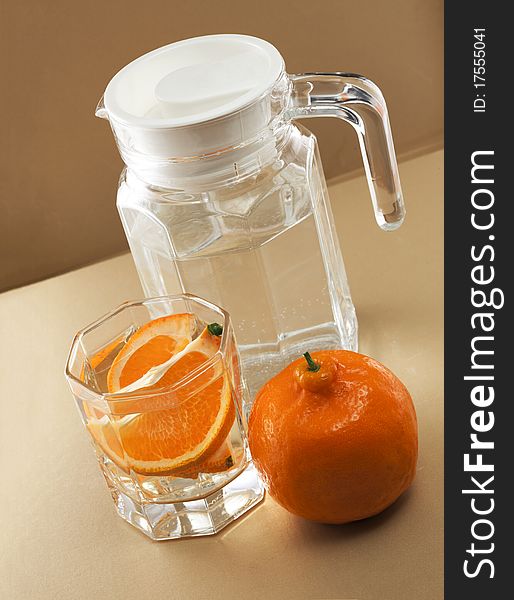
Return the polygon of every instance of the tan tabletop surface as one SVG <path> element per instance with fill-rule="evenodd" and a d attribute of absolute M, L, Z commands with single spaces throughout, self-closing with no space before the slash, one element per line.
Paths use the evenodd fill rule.
<path fill-rule="evenodd" d="M 122 301 L 142 296 L 129 254 L 0 295 L 0 460 L 1 464 L 0 549 L 0 599 L 193 599 L 233 598 L 256 599 L 437 600 L 443 597 L 443 298 L 443 153 L 437 152 L 403 162 L 400 167 L 408 214 L 404 227 L 393 234 L 382 233 L 374 223 L 364 181 L 361 177 L 331 186 L 331 199 L 360 325 L 360 350 L 382 361 L 400 376 L 412 393 L 417 409 L 420 434 L 420 455 L 416 480 L 411 490 L 390 509 L 374 519 L 346 526 L 323 526 L 301 521 L 269 499 L 216 537 L 154 543 L 117 517 L 63 375 L 63 367 L 74 332 Z"/>

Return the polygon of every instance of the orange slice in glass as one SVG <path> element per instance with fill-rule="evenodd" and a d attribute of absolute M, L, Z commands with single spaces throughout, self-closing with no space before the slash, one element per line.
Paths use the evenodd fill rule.
<path fill-rule="evenodd" d="M 191 345 L 191 352 L 187 351 L 188 332 L 194 332 L 194 317 L 190 315 L 174 315 L 147 323 L 131 337 L 113 362 L 107 380 L 110 393 L 114 393 L 142 377 L 152 367 L 162 363 L 185 348 L 185 352 L 163 375 L 157 383 L 142 389 L 143 398 L 130 399 L 110 402 L 112 414 L 108 426 L 104 419 L 91 419 L 88 426 L 95 440 L 110 458 L 122 468 L 146 475 L 176 474 L 182 478 L 211 467 L 220 470 L 220 453 L 236 416 L 229 381 L 219 362 L 206 365 L 207 361 L 218 352 L 221 337 L 214 335 L 206 328 Z M 228 469 L 230 461 L 225 450 L 223 459 Z M 181 385 L 170 392 L 169 387 L 180 381 Z M 115 440 L 112 434 L 114 427 L 116 431 Z"/>
<path fill-rule="evenodd" d="M 193 314 L 184 313 L 171 315 L 159 318 L 149 322 L 142 326 L 132 335 L 114 360 L 108 373 L 107 384 L 109 392 L 114 393 L 124 387 L 140 378 L 151 368 L 164 362 L 172 356 L 182 350 L 191 342 L 196 326 L 196 320 Z"/>

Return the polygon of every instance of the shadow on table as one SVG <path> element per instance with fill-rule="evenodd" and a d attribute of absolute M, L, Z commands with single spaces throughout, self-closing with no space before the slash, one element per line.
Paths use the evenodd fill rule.
<path fill-rule="evenodd" d="M 341 525 L 332 525 L 312 522 L 290 514 L 284 509 L 279 509 L 285 519 L 289 519 L 290 532 L 294 527 L 294 536 L 297 536 L 310 543 L 335 543 L 341 541 L 350 541 L 355 538 L 362 537 L 385 525 L 394 518 L 397 512 L 402 510 L 404 504 L 408 503 L 411 495 L 411 489 L 409 489 L 392 505 L 381 513 L 373 517 Z M 248 519 L 258 518 L 257 513 L 266 506 L 262 502 L 211 539 L 225 540 L 229 541 L 238 528 L 245 525 Z"/>
<path fill-rule="evenodd" d="M 392 505 L 387 509 L 381 513 L 373 517 L 341 525 L 330 525 L 317 523 L 298 518 L 295 520 L 296 534 L 310 543 L 322 542 L 335 543 L 341 541 L 350 541 L 353 539 L 364 536 L 383 526 L 395 516 L 397 512 L 402 510 L 404 504 L 409 502 L 409 498 L 412 490 L 408 490 Z"/>

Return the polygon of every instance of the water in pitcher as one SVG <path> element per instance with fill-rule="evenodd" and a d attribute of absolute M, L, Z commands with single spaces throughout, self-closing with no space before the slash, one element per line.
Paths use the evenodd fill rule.
<path fill-rule="evenodd" d="M 226 308 L 232 316 L 246 382 L 252 399 L 264 382 L 307 350 L 356 347 L 356 322 L 347 287 L 342 260 L 331 222 L 330 210 L 321 180 L 307 181 L 305 170 L 290 164 L 285 170 L 235 188 L 188 195 L 160 190 L 146 196 L 145 204 L 141 202 L 141 193 L 134 193 L 134 181 L 122 182 L 118 203 L 133 255 L 146 295 L 151 296 L 189 292 L 206 298 Z"/>

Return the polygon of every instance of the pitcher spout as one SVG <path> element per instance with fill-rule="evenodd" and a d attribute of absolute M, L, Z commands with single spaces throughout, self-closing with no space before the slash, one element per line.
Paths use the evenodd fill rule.
<path fill-rule="evenodd" d="M 95 110 L 95 116 L 104 119 L 108 120 L 108 113 L 105 107 L 104 101 L 104 97 L 103 94 L 99 101 Z"/>

